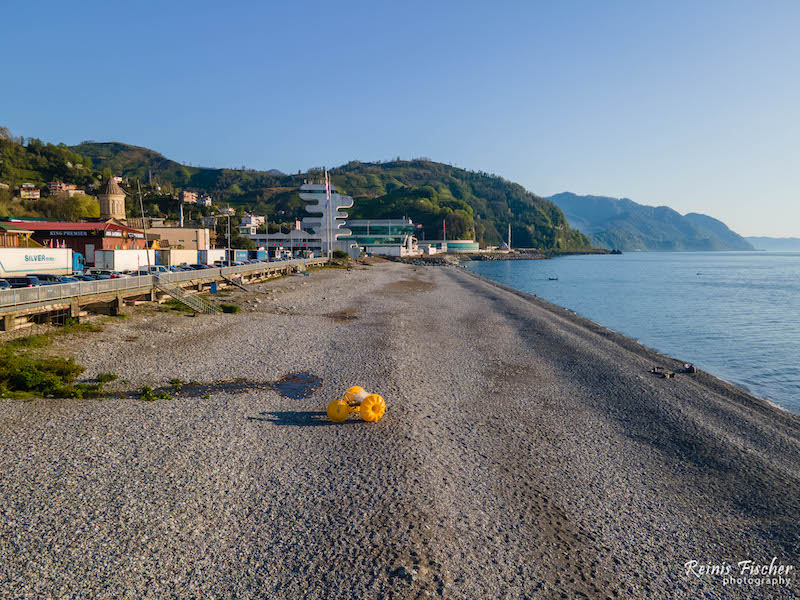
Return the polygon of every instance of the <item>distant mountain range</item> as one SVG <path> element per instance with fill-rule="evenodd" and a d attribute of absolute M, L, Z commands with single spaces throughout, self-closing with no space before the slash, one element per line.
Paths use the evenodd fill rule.
<path fill-rule="evenodd" d="M 800 251 L 800 238 L 793 237 L 779 238 L 760 236 L 753 236 L 744 238 L 758 250 L 773 251 Z"/>
<path fill-rule="evenodd" d="M 629 251 L 699 251 L 722 250 L 755 250 L 749 241 L 729 229 L 723 222 L 706 215 L 695 213 L 683 215 L 668 207 L 655 207 L 638 204 L 627 198 L 617 198 L 601 196 L 581 196 L 566 192 L 549 197 L 564 213 L 571 227 L 588 235 L 592 243 L 601 247 Z"/>

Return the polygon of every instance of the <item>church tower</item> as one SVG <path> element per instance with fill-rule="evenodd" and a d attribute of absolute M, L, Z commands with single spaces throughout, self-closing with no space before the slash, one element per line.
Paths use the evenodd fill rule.
<path fill-rule="evenodd" d="M 125 197 L 125 193 L 115 181 L 113 177 L 110 177 L 101 188 L 98 194 L 98 200 L 100 207 L 100 218 L 105 220 L 112 219 L 116 219 L 122 221 L 126 221 Z"/>

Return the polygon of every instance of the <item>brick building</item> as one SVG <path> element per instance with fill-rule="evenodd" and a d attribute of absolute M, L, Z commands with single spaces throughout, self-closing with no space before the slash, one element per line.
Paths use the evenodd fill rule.
<path fill-rule="evenodd" d="M 64 246 L 82 254 L 89 265 L 94 265 L 94 254 L 96 250 L 107 249 L 145 249 L 145 241 L 143 232 L 111 221 L 104 221 L 86 223 L 64 222 L 30 221 L 13 221 L 15 226 L 31 231 L 31 239 L 46 247 Z M 148 235 L 151 239 L 159 236 Z"/>

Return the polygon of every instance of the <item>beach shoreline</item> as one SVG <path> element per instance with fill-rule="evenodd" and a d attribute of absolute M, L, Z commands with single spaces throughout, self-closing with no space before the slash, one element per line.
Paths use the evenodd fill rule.
<path fill-rule="evenodd" d="M 648 371 L 653 365 L 675 368 L 680 362 L 544 300 L 458 268 L 413 266 L 386 262 L 347 271 L 327 269 L 252 286 L 225 299 L 245 307 L 240 314 L 195 317 L 142 310 L 83 339 L 56 339 L 51 350 L 74 356 L 92 378 L 103 371 L 117 373 L 126 390 L 163 386 L 176 377 L 186 382 L 240 382 L 210 393 L 178 392 L 169 400 L 147 402 L 131 397 L 88 401 L 48 399 L 0 403 L 3 530 L 0 552 L 5 573 L 0 590 L 24 597 L 54 596 L 57 590 L 136 598 L 197 595 L 279 598 L 569 597 L 606 598 L 791 598 L 793 588 L 724 583 L 720 577 L 687 572 L 686 563 L 713 564 L 751 560 L 800 566 L 796 527 L 800 514 L 800 419 L 704 372 L 662 380 Z M 352 384 L 384 395 L 388 411 L 380 422 L 330 424 L 323 414 L 326 403 Z M 320 376 L 322 387 L 306 399 L 285 398 L 267 384 L 293 371 Z"/>
<path fill-rule="evenodd" d="M 570 318 L 574 318 L 575 322 L 593 330 L 597 333 L 614 340 L 628 350 L 635 352 L 652 359 L 655 366 L 669 365 L 672 369 L 680 370 L 686 362 L 673 356 L 651 348 L 628 335 L 618 332 L 600 323 L 569 309 L 548 301 L 536 295 L 522 291 L 464 268 L 469 275 L 539 305 L 556 314 Z M 754 402 L 753 406 L 760 406 L 764 403 L 769 407 L 796 419 L 800 425 L 800 416 L 770 399 L 758 395 L 744 385 L 731 381 L 705 370 L 698 369 L 699 379 L 713 386 L 720 392 L 739 398 L 743 403 Z"/>

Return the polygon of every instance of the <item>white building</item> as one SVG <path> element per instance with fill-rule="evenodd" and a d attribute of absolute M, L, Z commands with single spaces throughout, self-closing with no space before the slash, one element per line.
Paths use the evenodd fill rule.
<path fill-rule="evenodd" d="M 207 206 L 207 207 L 212 205 L 212 198 L 207 194 L 202 195 L 198 200 L 198 204 L 203 206 Z"/>
<path fill-rule="evenodd" d="M 348 215 L 342 209 L 353 207 L 353 198 L 339 194 L 334 186 L 330 185 L 330 200 L 327 199 L 325 184 L 303 184 L 300 189 L 300 198 L 309 203 L 306 207 L 306 211 L 311 215 L 302 219 L 302 229 L 311 232 L 321 240 L 321 253 L 325 254 L 337 248 L 347 251 L 348 244 L 344 241 L 339 242 L 340 238 L 350 236 L 350 230 L 343 227 L 344 221 Z"/>
<path fill-rule="evenodd" d="M 266 217 L 258 215 L 252 215 L 245 213 L 240 221 L 241 225 L 245 225 L 258 227 L 266 224 Z"/>
<path fill-rule="evenodd" d="M 278 252 L 287 250 L 293 253 L 300 251 L 310 250 L 319 256 L 322 246 L 322 240 L 317 236 L 301 229 L 294 229 L 286 233 L 260 233 L 247 236 L 253 240 L 258 249 L 267 249 L 272 257 Z"/>

